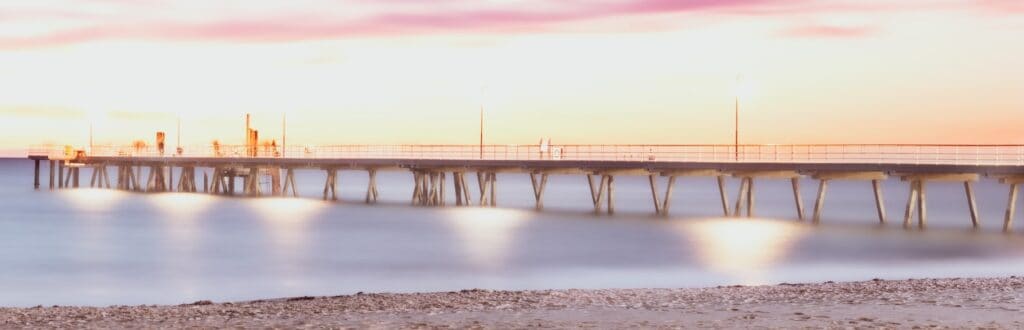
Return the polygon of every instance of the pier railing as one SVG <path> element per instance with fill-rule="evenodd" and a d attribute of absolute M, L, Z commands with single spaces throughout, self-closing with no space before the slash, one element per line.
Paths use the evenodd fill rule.
<path fill-rule="evenodd" d="M 88 156 L 123 157 L 211 157 L 333 159 L 442 159 L 465 160 L 473 159 L 496 160 L 551 160 L 705 162 L 865 163 L 903 164 L 1002 165 L 1024 165 L 1024 145 L 962 145 L 940 144 L 850 144 L 734 145 L 693 144 L 688 145 L 495 145 L 371 145 L 275 146 L 254 147 L 234 145 L 182 147 L 180 151 L 172 147 L 160 152 L 156 147 L 112 146 L 95 146 L 85 151 Z M 68 159 L 68 148 L 53 146 L 35 146 L 29 149 L 29 155 L 44 155 L 54 159 Z"/>

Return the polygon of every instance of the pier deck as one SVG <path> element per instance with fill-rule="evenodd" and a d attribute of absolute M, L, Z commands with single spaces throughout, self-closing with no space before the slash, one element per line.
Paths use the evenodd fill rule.
<path fill-rule="evenodd" d="M 926 188 L 928 182 L 950 181 L 963 183 L 972 226 L 976 229 L 980 224 L 972 183 L 984 178 L 991 178 L 1009 186 L 1009 197 L 1003 224 L 1004 231 L 1010 231 L 1015 213 L 1018 185 L 1024 182 L 1024 145 L 789 145 L 748 146 L 698 145 L 649 146 L 643 145 L 603 146 L 444 146 L 364 146 L 294 147 L 275 149 L 234 146 L 214 149 L 193 148 L 191 153 L 161 155 L 156 150 L 121 147 L 105 147 L 71 157 L 48 148 L 35 148 L 28 157 L 35 161 L 35 188 L 40 188 L 40 162 L 49 162 L 49 189 L 80 187 L 81 167 L 92 169 L 89 186 L 141 192 L 198 192 L 236 196 L 297 196 L 294 174 L 296 170 L 316 170 L 325 172 L 323 199 L 337 200 L 337 172 L 345 170 L 367 171 L 369 178 L 365 203 L 375 203 L 379 195 L 375 180 L 377 171 L 409 171 L 413 173 L 413 206 L 446 206 L 447 181 L 455 191 L 455 206 L 479 205 L 492 207 L 497 205 L 496 183 L 499 173 L 522 173 L 530 175 L 537 210 L 543 209 L 543 195 L 549 175 L 580 175 L 586 178 L 596 213 L 615 213 L 615 177 L 624 175 L 648 176 L 654 214 L 669 215 L 673 187 L 677 179 L 696 176 L 716 177 L 724 216 L 754 216 L 756 180 L 775 179 L 789 180 L 792 184 L 796 218 L 804 220 L 805 213 L 799 178 L 808 177 L 819 181 L 811 219 L 816 223 L 821 221 L 828 182 L 838 180 L 871 181 L 879 222 L 887 222 L 880 182 L 894 176 L 911 186 L 903 219 L 904 226 L 910 228 L 914 217 L 920 229 L 927 225 Z M 724 183 L 727 178 L 739 179 L 741 184 L 732 206 Z M 466 179 L 465 173 L 476 173 L 476 195 Z M 212 179 L 205 170 L 201 185 L 196 175 L 196 168 L 209 169 Z M 258 181 L 269 176 L 270 186 L 265 192 Z M 657 177 L 667 177 L 667 186 L 661 191 Z M 108 168 L 116 168 L 116 180 L 111 180 Z M 148 176 L 142 179 L 144 167 Z"/>

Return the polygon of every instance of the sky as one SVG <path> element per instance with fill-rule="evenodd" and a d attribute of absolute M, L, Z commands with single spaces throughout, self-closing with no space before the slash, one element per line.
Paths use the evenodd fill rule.
<path fill-rule="evenodd" d="M 745 91 L 739 99 L 741 144 L 823 143 L 897 143 L 1024 144 L 1024 0 L 939 1 L 683 0 L 436 0 L 293 0 L 289 1 L 131 0 L 6 0 L 0 3 L 0 155 L 22 155 L 28 146 L 46 144 L 86 146 L 91 125 L 94 144 L 124 145 L 165 130 L 172 142 L 180 135 L 182 145 L 243 144 L 243 114 L 251 112 L 262 139 L 279 139 L 286 116 L 289 145 L 364 144 L 478 144 L 480 108 L 484 113 L 487 144 L 532 144 L 547 136 L 556 144 L 732 144 L 736 90 Z"/>

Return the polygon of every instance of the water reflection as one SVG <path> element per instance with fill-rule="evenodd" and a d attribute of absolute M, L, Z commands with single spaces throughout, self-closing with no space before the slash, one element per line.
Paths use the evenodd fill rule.
<path fill-rule="evenodd" d="M 193 246 L 200 234 L 197 222 L 200 214 L 205 211 L 216 201 L 217 197 L 200 194 L 178 193 L 162 193 L 151 195 L 146 199 L 166 216 L 160 217 L 165 225 L 168 233 L 175 246 L 181 249 L 187 249 Z"/>
<path fill-rule="evenodd" d="M 163 213 L 168 214 L 180 219 L 181 218 L 191 219 L 196 217 L 200 213 L 204 211 L 214 202 L 217 197 L 203 194 L 181 193 L 161 193 L 152 195 L 147 199 L 160 209 Z"/>
<path fill-rule="evenodd" d="M 69 202 L 76 209 L 80 211 L 87 211 L 91 212 L 106 211 L 110 209 L 117 201 L 123 199 L 128 196 L 128 193 L 116 190 L 104 189 L 85 188 L 83 189 L 74 189 L 62 190 L 58 195 L 63 199 Z"/>
<path fill-rule="evenodd" d="M 760 275 L 762 271 L 773 266 L 787 255 L 794 244 L 806 234 L 808 228 L 798 224 L 770 220 L 746 219 L 711 219 L 694 222 L 687 222 L 680 226 L 694 244 L 697 259 L 710 270 L 726 274 L 739 280 L 745 284 L 765 284 Z"/>
<path fill-rule="evenodd" d="M 325 202 L 307 199 L 285 198 L 260 198 L 247 200 L 244 202 L 257 212 L 275 244 L 286 252 L 294 252 L 304 244 L 306 237 L 306 226 L 311 219 L 326 208 L 329 204 Z"/>
<path fill-rule="evenodd" d="M 526 223 L 528 216 L 527 212 L 514 210 L 502 209 L 469 208 L 449 210 L 446 214 L 445 222 L 458 236 L 461 249 L 475 266 L 486 269 L 495 269 L 500 267 L 504 262 L 511 244 L 517 233 L 517 229 Z"/>

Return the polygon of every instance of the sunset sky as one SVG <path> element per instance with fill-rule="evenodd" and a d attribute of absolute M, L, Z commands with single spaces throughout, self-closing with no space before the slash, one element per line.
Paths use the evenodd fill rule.
<path fill-rule="evenodd" d="M 488 144 L 533 144 L 543 135 L 558 143 L 732 143 L 734 90 L 737 74 L 747 78 L 751 92 L 741 100 L 742 143 L 1024 143 L 1024 0 L 941 1 L 663 0 L 524 1 L 508 0 L 361 0 L 221 1 L 199 0 L 6 0 L 0 3 L 0 155 L 19 155 L 30 145 L 46 143 L 86 145 L 91 122 L 97 144 L 126 144 L 165 129 L 173 142 L 177 118 L 182 119 L 182 144 L 242 143 L 243 113 L 251 112 L 263 138 L 279 138 L 282 115 L 287 113 L 289 144 L 424 143 L 477 144 L 479 105 L 484 106 Z"/>

